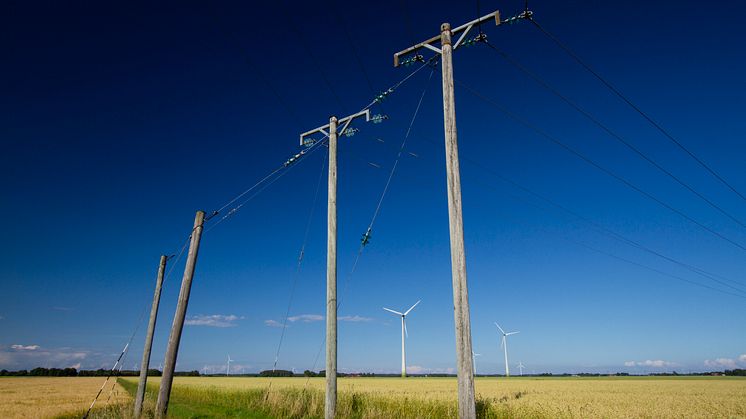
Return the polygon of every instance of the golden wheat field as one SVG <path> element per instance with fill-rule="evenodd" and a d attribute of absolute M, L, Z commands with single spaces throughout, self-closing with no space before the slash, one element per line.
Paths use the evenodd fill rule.
<path fill-rule="evenodd" d="M 105 377 L 2 377 L 0 381 L 0 418 L 49 418 L 60 414 L 87 409 L 96 394 L 104 382 Z M 114 382 L 110 380 L 97 404 L 104 405 L 111 392 L 110 404 L 129 401 L 130 397 L 119 385 L 115 385 L 112 393 L 111 389 Z"/>
<path fill-rule="evenodd" d="M 522 378 L 516 377 L 508 379 L 479 377 L 476 381 L 478 398 L 483 408 L 479 417 L 506 418 L 746 418 L 746 379 L 723 377 L 684 377 Z M 176 377 L 170 417 L 314 417 L 323 412 L 323 378 L 184 377 Z M 455 416 L 456 382 L 454 378 L 414 378 L 339 378 L 341 413 L 349 411 L 362 418 L 408 417 L 422 418 Z M 102 377 L 76 378 L 21 377 L 0 379 L 0 418 L 44 418 L 78 413 L 85 410 L 103 382 Z M 122 406 L 114 416 L 110 413 L 94 417 L 129 417 L 131 400 L 122 386 L 116 385 L 110 405 L 118 403 Z M 119 379 L 130 392 L 136 385 L 136 377 Z M 160 379 L 152 376 L 149 380 L 149 395 L 151 399 Z M 104 407 L 111 386 L 107 386 L 97 406 Z M 245 416 L 247 408 L 262 414 Z"/>
<path fill-rule="evenodd" d="M 495 378 L 481 377 L 476 380 L 477 397 L 490 401 L 493 406 L 498 406 L 495 417 L 500 417 L 499 412 L 510 412 L 511 416 L 521 417 L 576 418 L 602 417 L 635 418 L 746 418 L 746 379 L 725 377 L 616 377 L 584 378 Z M 394 378 L 339 378 L 339 392 L 371 396 L 377 399 L 389 399 L 393 402 L 402 402 L 406 399 L 439 402 L 455 401 L 456 389 L 456 378 L 424 378 L 415 377 L 406 379 Z M 324 385 L 324 378 L 310 378 L 176 377 L 175 386 L 194 389 L 203 388 L 233 390 L 267 389 L 271 382 L 272 389 L 304 388 L 322 390 Z"/>

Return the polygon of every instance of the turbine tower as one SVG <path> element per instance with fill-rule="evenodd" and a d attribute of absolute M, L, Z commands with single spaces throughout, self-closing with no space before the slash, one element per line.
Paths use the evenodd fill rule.
<path fill-rule="evenodd" d="M 494 323 L 502 334 L 501 345 L 504 350 L 505 364 L 505 373 L 506 377 L 509 377 L 508 353 L 507 350 L 507 337 L 514 334 L 521 333 L 518 331 L 508 332 L 506 333 L 496 322 Z"/>
<path fill-rule="evenodd" d="M 524 366 L 521 361 L 519 361 L 518 366 L 520 373 L 521 377 L 523 374 L 523 370 Z"/>
<path fill-rule="evenodd" d="M 230 375 L 229 374 L 230 368 L 230 363 L 234 361 L 234 360 L 231 359 L 230 355 L 228 355 L 227 363 L 226 376 Z"/>
<path fill-rule="evenodd" d="M 481 356 L 481 354 L 476 353 L 472 351 L 473 359 L 473 363 L 474 375 L 476 378 L 477 373 L 476 358 L 477 356 Z"/>
<path fill-rule="evenodd" d="M 383 309 L 397 315 L 401 316 L 402 334 L 402 367 L 401 374 L 402 378 L 406 378 L 406 362 L 405 341 L 405 337 L 408 337 L 408 332 L 406 326 L 406 316 L 419 304 L 421 300 L 418 300 L 416 303 L 403 313 L 396 311 L 383 307 Z"/>

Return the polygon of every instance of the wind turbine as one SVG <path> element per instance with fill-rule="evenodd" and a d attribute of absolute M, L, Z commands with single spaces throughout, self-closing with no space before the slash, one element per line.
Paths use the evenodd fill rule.
<path fill-rule="evenodd" d="M 230 363 L 234 361 L 234 360 L 231 359 L 230 355 L 228 355 L 227 363 L 226 376 L 230 375 L 229 374 L 230 368 Z"/>
<path fill-rule="evenodd" d="M 476 353 L 472 351 L 473 357 L 473 362 L 474 376 L 478 375 L 477 374 L 476 359 L 477 356 L 481 356 L 481 354 Z"/>
<path fill-rule="evenodd" d="M 421 300 L 419 300 L 404 313 L 399 312 L 383 307 L 383 309 L 397 315 L 401 316 L 402 334 L 402 368 L 401 375 L 403 378 L 406 377 L 406 366 L 405 343 L 405 337 L 408 337 L 408 333 L 405 320 L 407 315 L 419 304 Z"/>
<path fill-rule="evenodd" d="M 518 366 L 520 373 L 521 377 L 523 374 L 523 370 L 524 366 L 521 361 L 519 361 Z"/>
<path fill-rule="evenodd" d="M 519 331 L 509 332 L 506 333 L 495 321 L 494 325 L 495 324 L 502 334 L 501 345 L 504 349 L 505 365 L 505 371 L 506 377 L 509 377 L 508 353 L 507 350 L 507 337 L 514 334 L 521 333 Z"/>

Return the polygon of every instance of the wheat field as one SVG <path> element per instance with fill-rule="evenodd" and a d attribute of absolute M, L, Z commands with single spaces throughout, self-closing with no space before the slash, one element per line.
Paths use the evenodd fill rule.
<path fill-rule="evenodd" d="M 1 377 L 0 382 L 0 418 L 49 418 L 70 412 L 85 411 L 103 384 L 106 377 Z M 128 393 L 113 380 L 109 380 L 96 406 L 104 406 L 109 398 L 109 404 L 115 404 L 126 403 L 131 399 Z"/>
<path fill-rule="evenodd" d="M 486 418 L 746 418 L 746 379 L 734 377 L 630 377 L 552 378 L 514 377 L 509 379 L 480 377 L 476 381 L 479 417 Z M 206 417 L 238 417 L 261 418 L 279 417 L 316 418 L 323 416 L 324 378 L 186 377 L 176 377 L 168 417 L 181 418 Z M 347 378 L 339 378 L 339 417 L 373 418 L 448 418 L 456 416 L 456 378 Z M 79 378 L 9 377 L 0 379 L 0 418 L 17 418 L 80 417 L 104 381 L 101 377 Z M 107 418 L 129 418 L 131 410 L 131 394 L 136 386 L 136 377 L 119 378 L 110 401 L 106 403 L 112 383 L 107 386 L 97 404 L 98 410 L 92 417 Z M 150 377 L 146 413 L 152 413 L 153 400 L 159 381 L 158 377 Z"/>

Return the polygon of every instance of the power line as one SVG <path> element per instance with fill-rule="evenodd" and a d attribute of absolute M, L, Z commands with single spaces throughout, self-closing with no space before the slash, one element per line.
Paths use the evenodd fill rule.
<path fill-rule="evenodd" d="M 660 132 L 673 143 L 687 154 L 709 173 L 734 193 L 746 202 L 746 197 L 695 154 L 686 147 L 671 134 L 659 124 L 652 119 L 648 114 L 644 112 L 603 77 L 582 60 L 577 54 L 537 22 L 531 15 L 526 18 L 536 27 L 578 63 L 602 83 L 612 92 L 626 103 Z"/>
<path fill-rule="evenodd" d="M 326 144 L 326 140 L 322 139 L 312 146 L 293 156 L 281 167 L 273 171 L 250 188 L 240 194 L 235 198 L 231 200 L 229 204 L 224 205 L 220 211 L 214 211 L 211 217 L 216 215 L 243 196 L 250 191 L 262 185 L 259 189 L 242 202 L 232 208 L 216 222 L 209 227 L 205 232 L 206 233 L 210 231 L 227 219 L 234 215 L 246 204 L 256 197 L 286 174 L 301 161 L 306 159 L 302 157 L 311 154 Z M 280 175 L 274 176 L 277 172 Z M 273 176 L 271 180 L 267 180 Z M 284 169 L 286 170 L 279 172 Z"/>
<path fill-rule="evenodd" d="M 648 156 L 602 122 L 589 112 L 582 108 L 543 79 L 503 51 L 494 46 L 488 40 L 484 40 L 485 44 L 509 63 L 532 79 L 548 91 L 562 100 L 575 110 L 629 149 L 669 177 L 694 194 L 715 209 L 742 227 L 746 229 L 746 224 L 716 204 L 675 175 Z"/>
<path fill-rule="evenodd" d="M 746 288 L 746 284 L 721 276 L 673 258 L 618 233 L 592 220 L 517 182 L 498 173 L 477 161 L 462 155 L 462 160 L 512 186 L 538 199 L 588 225 L 593 229 L 619 242 L 643 251 L 688 270 L 707 279 L 742 293 L 746 291 L 740 288 L 732 286 L 722 281 L 728 281 Z M 491 185 L 477 180 L 476 184 L 495 192 L 499 192 Z M 515 197 L 513 198 L 546 211 L 547 207 L 537 206 Z M 700 283 L 695 284 L 730 294 L 732 293 L 708 286 Z M 437 145 L 433 140 L 425 139 L 429 143 Z M 643 265 L 634 262 L 638 267 Z M 671 274 L 664 273 L 668 276 L 676 276 Z M 688 280 L 684 280 L 688 282 L 695 282 Z M 656 269 L 643 266 L 649 269 Z M 582 246 L 588 246 L 579 243 Z"/>
<path fill-rule="evenodd" d="M 456 83 L 463 87 L 469 92 L 497 109 L 518 123 L 532 130 L 541 136 L 554 143 L 599 170 L 616 179 L 631 189 L 664 207 L 712 234 L 746 252 L 746 246 L 739 243 L 716 231 L 695 219 L 635 185 L 625 178 L 608 169 L 566 144 L 508 110 L 492 99 L 483 95 L 467 85 L 455 79 Z"/>
<path fill-rule="evenodd" d="M 276 368 L 285 334 L 288 320 L 296 289 L 301 270 L 303 260 L 304 260 L 305 251 L 316 206 L 325 168 L 326 168 L 326 156 L 322 161 L 321 168 L 311 206 L 309 211 L 309 215 L 307 221 L 302 244 L 300 249 L 289 299 L 285 315 L 283 321 L 281 334 L 276 352 L 275 359 L 273 365 L 273 371 Z"/>

